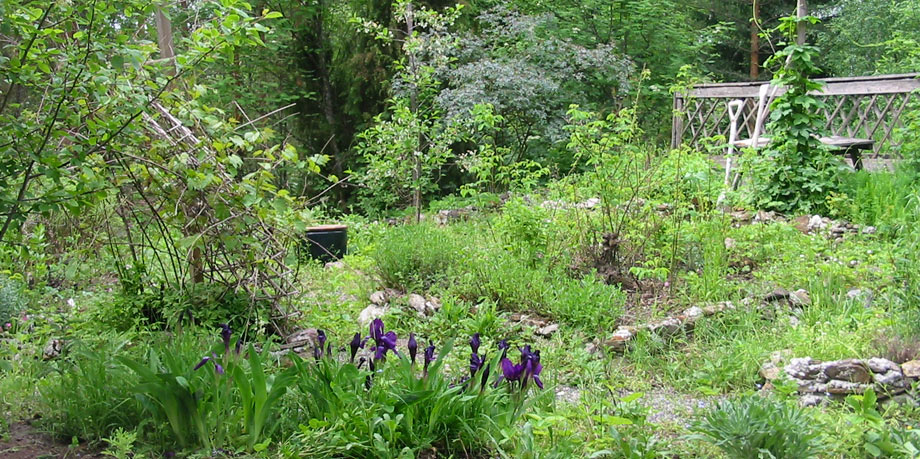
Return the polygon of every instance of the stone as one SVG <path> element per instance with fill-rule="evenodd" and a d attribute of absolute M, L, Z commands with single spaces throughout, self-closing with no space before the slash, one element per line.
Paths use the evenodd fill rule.
<path fill-rule="evenodd" d="M 855 299 L 861 296 L 862 296 L 863 292 L 861 289 L 855 288 L 857 289 L 852 289 L 848 291 L 846 295 L 848 299 Z"/>
<path fill-rule="evenodd" d="M 794 292 L 790 294 L 789 299 L 790 303 L 794 306 L 807 306 L 811 304 L 811 300 L 809 294 L 805 289 L 799 289 Z"/>
<path fill-rule="evenodd" d="M 810 217 L 807 215 L 801 215 L 803 216 L 796 217 L 793 221 L 795 228 L 801 232 L 807 234 L 810 230 L 809 225 Z"/>
<path fill-rule="evenodd" d="M 718 314 L 731 309 L 735 309 L 734 303 L 727 301 L 723 302 L 709 305 L 702 308 L 704 316 L 710 316 Z"/>
<path fill-rule="evenodd" d="M 597 207 L 601 203 L 601 199 L 594 197 L 595 198 L 590 198 L 585 201 L 581 203 L 576 204 L 575 207 L 581 209 L 591 209 Z"/>
<path fill-rule="evenodd" d="M 874 380 L 868 369 L 861 361 L 854 359 L 846 359 L 828 363 L 824 370 L 824 374 L 832 380 L 837 380 L 862 384 L 868 384 L 873 382 Z"/>
<path fill-rule="evenodd" d="M 772 211 L 767 211 L 759 210 L 754 218 L 754 222 L 771 222 L 776 220 L 776 212 Z"/>
<path fill-rule="evenodd" d="M 865 234 L 874 234 L 877 232 L 877 228 L 874 226 L 867 226 L 862 229 L 862 233 Z"/>
<path fill-rule="evenodd" d="M 315 328 L 309 328 L 296 331 L 286 337 L 286 343 L 294 345 L 292 344 L 304 345 L 308 344 L 312 347 L 318 340 L 318 330 Z"/>
<path fill-rule="evenodd" d="M 633 339 L 635 335 L 635 329 L 631 327 L 624 327 L 622 326 L 617 329 L 609 339 L 605 341 L 604 345 L 615 351 L 624 351 L 629 341 Z"/>
<path fill-rule="evenodd" d="M 733 220 L 738 223 L 750 223 L 753 217 L 751 213 L 747 211 L 735 211 L 730 214 Z"/>
<path fill-rule="evenodd" d="M 803 379 L 811 379 L 818 375 L 821 371 L 821 362 L 808 357 L 802 358 L 792 358 L 784 368 L 787 375 L 794 378 Z"/>
<path fill-rule="evenodd" d="M 682 314 L 686 319 L 690 321 L 694 321 L 699 318 L 704 316 L 704 312 L 702 308 L 694 306 L 683 311 Z"/>
<path fill-rule="evenodd" d="M 903 373 L 898 370 L 893 370 L 883 373 L 877 373 L 873 374 L 874 382 L 883 386 L 897 387 L 903 381 L 904 377 Z"/>
<path fill-rule="evenodd" d="M 812 231 L 825 228 L 826 224 L 820 215 L 813 215 L 809 220 L 807 227 L 809 231 Z"/>
<path fill-rule="evenodd" d="M 43 359 L 48 360 L 53 359 L 59 357 L 63 349 L 64 341 L 60 339 L 51 339 L 48 343 L 43 350 Z"/>
<path fill-rule="evenodd" d="M 835 395 L 862 394 L 871 385 L 833 379 L 826 384 L 826 392 Z"/>
<path fill-rule="evenodd" d="M 430 315 L 428 312 L 427 301 L 423 296 L 416 294 L 410 294 L 408 300 L 408 305 L 418 313 L 419 315 L 424 317 Z"/>
<path fill-rule="evenodd" d="M 380 290 L 374 292 L 370 294 L 369 299 L 372 304 L 378 305 L 382 306 L 387 304 L 388 300 L 388 294 L 384 291 Z"/>
<path fill-rule="evenodd" d="M 381 318 L 387 311 L 387 307 L 375 304 L 371 304 L 359 313 L 358 322 L 362 329 L 367 328 L 374 319 Z"/>
<path fill-rule="evenodd" d="M 870 370 L 876 373 L 886 373 L 891 371 L 895 371 L 901 374 L 901 370 L 898 364 L 890 360 L 883 358 L 869 358 L 866 362 Z"/>
<path fill-rule="evenodd" d="M 327 262 L 324 266 L 324 268 L 329 269 L 344 269 L 346 266 L 344 262 L 340 261 L 335 261 L 333 262 Z"/>
<path fill-rule="evenodd" d="M 807 394 L 802 396 L 799 400 L 800 406 L 805 407 L 812 407 L 824 405 L 827 401 L 827 398 L 819 395 L 813 394 Z"/>
<path fill-rule="evenodd" d="M 431 296 L 427 298 L 427 302 L 426 305 L 431 311 L 436 312 L 440 310 L 442 306 L 442 302 L 439 298 Z"/>
<path fill-rule="evenodd" d="M 675 318 L 667 318 L 659 322 L 648 325 L 648 329 L 650 332 L 655 333 L 662 337 L 672 336 L 681 330 L 681 322 Z"/>
<path fill-rule="evenodd" d="M 734 238 L 725 238 L 724 241 L 724 245 L 727 250 L 730 250 L 735 248 L 737 244 Z"/>
<path fill-rule="evenodd" d="M 590 355 L 595 355 L 602 354 L 603 351 L 601 347 L 596 343 L 592 341 L 592 342 L 587 343 L 585 347 L 585 352 Z"/>
<path fill-rule="evenodd" d="M 920 360 L 912 360 L 901 364 L 901 370 L 905 377 L 910 378 L 920 378 Z"/>
<path fill-rule="evenodd" d="M 768 294 L 764 297 L 764 301 L 771 302 L 785 300 L 789 298 L 791 294 L 786 289 L 780 288 L 775 288 L 772 292 Z"/>
<path fill-rule="evenodd" d="M 790 380 L 796 383 L 798 387 L 798 392 L 801 394 L 807 394 L 812 393 L 821 394 L 825 394 L 827 391 L 828 384 L 806 379 L 790 378 Z"/>
<path fill-rule="evenodd" d="M 544 327 L 537 329 L 535 332 L 536 335 L 544 338 L 548 338 L 552 336 L 556 332 L 560 329 L 558 324 L 551 324 Z"/>
<path fill-rule="evenodd" d="M 759 371 L 759 375 L 767 381 L 771 381 L 776 379 L 781 375 L 781 369 L 777 365 L 772 362 L 765 362 L 761 367 Z"/>

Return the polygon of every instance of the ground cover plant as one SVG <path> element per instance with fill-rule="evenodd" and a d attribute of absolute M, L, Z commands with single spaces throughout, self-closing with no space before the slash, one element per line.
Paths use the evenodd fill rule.
<path fill-rule="evenodd" d="M 856 172 L 817 145 L 821 113 L 810 76 L 856 62 L 822 63 L 820 53 L 885 57 L 879 66 L 908 70 L 917 63 L 908 1 L 884 7 L 905 13 L 878 30 L 892 30 L 891 38 L 846 52 L 830 33 L 872 8 L 849 1 L 817 3 L 827 29 L 802 16 L 753 22 L 773 45 L 766 77 L 789 87 L 774 105 L 771 148 L 744 156 L 739 188 L 723 186 L 719 138 L 705 151 L 666 145 L 668 91 L 759 64 L 757 43 L 740 67 L 728 50 L 752 44 L 735 36 L 752 25 L 715 21 L 730 13 L 703 2 L 557 2 L 552 9 L 534 2 L 344 2 L 43 2 L 12 0 L 0 5 L 0 429 L 0 456 L 225 457 L 612 457 L 916 457 L 920 452 L 920 260 L 917 106 L 906 103 L 896 162 Z M 307 228 L 334 223 L 348 226 L 347 251 L 333 260 L 313 260 L 304 253 Z M 794 31 L 807 26 L 830 51 L 798 43 Z M 792 1 L 766 8 L 792 12 Z"/>

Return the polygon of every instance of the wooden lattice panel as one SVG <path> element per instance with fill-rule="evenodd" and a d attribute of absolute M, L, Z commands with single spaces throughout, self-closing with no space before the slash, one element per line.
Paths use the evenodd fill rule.
<path fill-rule="evenodd" d="M 831 78 L 822 80 L 825 84 L 824 91 L 815 94 L 825 103 L 820 112 L 826 120 L 827 135 L 875 139 L 873 155 L 897 155 L 899 145 L 894 132 L 904 126 L 901 116 L 910 106 L 911 102 L 920 103 L 920 81 L 917 74 L 846 78 Z M 699 149 L 706 139 L 718 136 L 728 139 L 730 127 L 727 105 L 731 100 L 743 100 L 738 132 L 738 139 L 751 138 L 754 128 L 758 102 L 759 88 L 765 82 L 746 82 L 699 85 L 686 94 L 675 94 L 672 133 L 672 148 L 684 143 Z"/>

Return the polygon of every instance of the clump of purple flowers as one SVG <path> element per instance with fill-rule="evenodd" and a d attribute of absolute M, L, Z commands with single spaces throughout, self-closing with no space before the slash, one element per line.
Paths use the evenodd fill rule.
<path fill-rule="evenodd" d="M 532 351 L 530 345 L 526 345 L 518 349 L 521 351 L 521 359 L 520 363 L 516 364 L 506 357 L 503 357 L 500 362 L 502 373 L 498 381 L 499 383 L 503 378 L 511 383 L 519 382 L 522 389 L 526 388 L 528 381 L 533 380 L 536 385 L 542 390 L 544 386 L 540 374 L 543 368 L 540 362 L 540 350 Z"/>

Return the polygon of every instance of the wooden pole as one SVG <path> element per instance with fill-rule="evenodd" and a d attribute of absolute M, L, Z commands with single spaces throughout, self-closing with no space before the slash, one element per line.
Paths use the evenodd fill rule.
<path fill-rule="evenodd" d="M 760 6 L 760 0 L 752 0 L 752 19 L 750 29 L 750 39 L 751 43 L 750 48 L 750 65 L 749 76 L 752 81 L 758 79 L 759 75 L 759 47 L 760 49 L 759 34 Z"/>
<path fill-rule="evenodd" d="M 797 45 L 804 45 L 806 37 L 806 24 L 802 19 L 808 15 L 807 0 L 797 0 L 797 17 L 799 20 L 796 27 L 797 35 Z"/>

